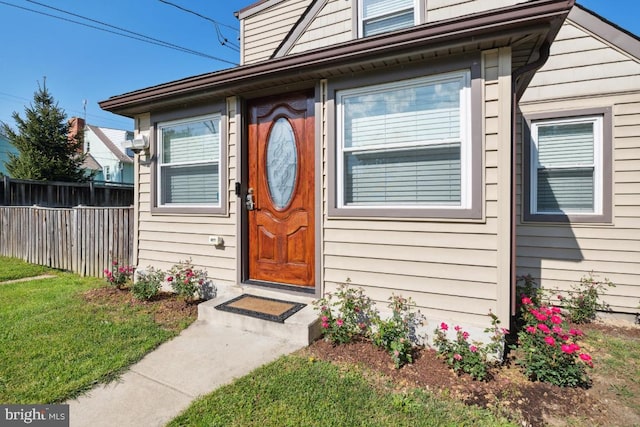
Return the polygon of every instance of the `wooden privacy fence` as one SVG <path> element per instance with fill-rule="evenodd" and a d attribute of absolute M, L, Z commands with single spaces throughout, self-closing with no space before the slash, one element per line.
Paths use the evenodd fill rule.
<path fill-rule="evenodd" d="M 129 206 L 133 204 L 134 196 L 133 184 L 122 184 L 99 182 L 78 183 L 43 181 L 13 179 L 5 176 L 0 182 L 0 206 L 30 206 L 35 205 L 49 207 L 71 207 L 80 205 L 91 206 Z"/>
<path fill-rule="evenodd" d="M 133 261 L 133 207 L 113 207 L 102 208 L 90 207 L 58 208 L 23 207 L 0 207 L 0 255 L 20 258 L 31 263 L 74 272 L 84 276 L 104 277 L 104 269 L 110 268 L 111 260 L 116 260 L 122 265 L 131 265 Z"/>

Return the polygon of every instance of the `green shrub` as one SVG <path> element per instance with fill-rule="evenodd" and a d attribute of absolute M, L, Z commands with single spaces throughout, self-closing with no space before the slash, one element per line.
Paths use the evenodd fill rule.
<path fill-rule="evenodd" d="M 537 284 L 531 275 L 527 274 L 528 275 L 517 276 L 516 287 L 516 294 L 518 298 L 517 304 L 520 305 L 519 299 L 525 296 L 529 298 L 535 305 L 539 305 L 544 296 L 544 290 L 540 287 Z"/>
<path fill-rule="evenodd" d="M 136 275 L 136 279 L 133 284 L 131 290 L 135 298 L 142 300 L 149 300 L 157 296 L 165 278 L 165 273 L 161 270 L 148 266 L 145 272 L 138 271 Z"/>
<path fill-rule="evenodd" d="M 485 333 L 491 333 L 491 342 L 487 344 L 477 341 L 469 341 L 470 335 L 459 326 L 455 326 L 456 338 L 450 340 L 447 336 L 449 325 L 443 322 L 435 330 L 434 342 L 439 356 L 458 374 L 463 372 L 468 374 L 474 379 L 483 381 L 490 378 L 490 368 L 500 362 L 500 358 L 496 357 L 504 350 L 505 335 L 508 334 L 508 330 L 499 327 L 500 322 L 497 316 L 490 312 L 491 322 L 491 327 L 485 329 Z"/>
<path fill-rule="evenodd" d="M 386 349 L 389 353 L 397 369 L 405 364 L 413 362 L 413 350 L 418 343 L 419 339 L 416 332 L 418 327 L 423 324 L 424 318 L 419 311 L 414 311 L 415 303 L 410 299 L 406 299 L 400 296 L 393 295 L 389 298 L 390 302 L 389 306 L 392 310 L 392 314 L 391 318 L 384 320 L 378 317 L 374 321 L 375 331 L 372 336 L 373 343 L 377 346 Z"/>
<path fill-rule="evenodd" d="M 612 282 L 605 278 L 602 282 L 595 279 L 592 273 L 588 275 L 581 278 L 580 283 L 576 285 L 572 285 L 572 290 L 568 292 L 568 296 L 564 297 L 559 295 L 558 299 L 562 301 L 563 307 L 567 310 L 570 321 L 574 323 L 588 323 L 595 319 L 598 311 L 610 311 L 609 305 L 601 301 L 600 297 L 606 289 L 615 286 Z"/>
<path fill-rule="evenodd" d="M 590 381 L 586 371 L 586 366 L 593 367 L 590 355 L 582 352 L 578 342 L 579 338 L 583 335 L 581 331 L 576 329 L 567 329 L 567 323 L 561 308 L 535 304 L 532 299 L 527 296 L 522 296 L 521 301 L 520 315 L 522 319 L 523 327 L 518 333 L 518 341 L 517 346 L 511 346 L 516 352 L 518 364 L 523 368 L 524 372 L 530 379 L 545 382 L 564 387 L 587 386 Z"/>
<path fill-rule="evenodd" d="M 190 259 L 184 261 L 180 261 L 172 267 L 166 280 L 171 284 L 172 288 L 178 295 L 183 297 L 186 302 L 190 302 L 194 300 L 196 295 L 202 298 L 203 287 L 207 279 L 207 275 L 206 271 L 195 269 Z"/>
<path fill-rule="evenodd" d="M 397 369 L 413 360 L 413 351 L 419 340 L 416 329 L 423 323 L 423 316 L 418 312 L 414 311 L 415 304 L 409 299 L 394 295 L 389 299 L 392 312 L 392 317 L 383 321 L 374 306 L 374 302 L 365 295 L 362 288 L 353 288 L 349 286 L 351 280 L 347 279 L 346 283 L 340 285 L 335 293 L 327 293 L 325 297 L 314 302 L 315 307 L 318 311 L 324 335 L 324 339 L 335 344 L 344 344 L 359 339 L 372 339 L 373 344 L 388 351 Z"/>
<path fill-rule="evenodd" d="M 373 308 L 374 304 L 370 298 L 364 295 L 363 289 L 349 287 L 350 280 L 348 278 L 346 283 L 340 285 L 335 293 L 326 293 L 325 297 L 314 302 L 315 308 L 320 311 L 319 315 L 325 339 L 333 343 L 342 344 L 350 342 L 357 338 L 369 337 L 371 333 L 371 323 L 378 318 L 378 312 Z"/>
<path fill-rule="evenodd" d="M 113 260 L 111 264 L 111 268 L 104 270 L 106 282 L 118 289 L 123 289 L 126 284 L 130 282 L 133 276 L 136 267 L 130 266 L 120 266 L 118 261 Z"/>

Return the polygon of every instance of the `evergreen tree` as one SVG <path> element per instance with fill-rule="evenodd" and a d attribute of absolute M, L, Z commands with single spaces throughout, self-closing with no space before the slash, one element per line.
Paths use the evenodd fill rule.
<path fill-rule="evenodd" d="M 47 90 L 46 83 L 41 87 L 39 83 L 30 107 L 25 107 L 26 116 L 23 120 L 17 112 L 12 113 L 12 117 L 16 124 L 17 132 L 3 122 L 1 129 L 14 147 L 18 150 L 18 154 L 9 154 L 9 160 L 5 163 L 8 173 L 12 178 L 50 181 L 79 182 L 86 182 L 89 178 L 81 167 L 85 157 L 82 152 L 83 138 L 83 132 L 79 132 L 78 138 L 70 140 L 68 136 L 69 125 L 64 110 L 59 108 L 53 97 Z"/>

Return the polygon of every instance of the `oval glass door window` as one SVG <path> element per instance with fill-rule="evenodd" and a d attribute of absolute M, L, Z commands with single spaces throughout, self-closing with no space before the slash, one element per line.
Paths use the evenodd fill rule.
<path fill-rule="evenodd" d="M 295 184 L 298 160 L 295 136 L 292 128 L 287 119 L 280 118 L 273 124 L 267 144 L 266 153 L 266 171 L 269 191 L 273 202 L 277 209 L 281 209 L 288 205 L 292 198 Z"/>

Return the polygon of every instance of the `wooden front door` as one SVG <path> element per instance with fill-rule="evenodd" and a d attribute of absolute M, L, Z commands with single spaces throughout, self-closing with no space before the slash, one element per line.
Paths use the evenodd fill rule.
<path fill-rule="evenodd" d="M 307 287 L 315 287 L 315 274 L 314 173 L 315 168 L 314 153 L 314 101 L 312 93 L 299 93 L 251 101 L 249 105 L 248 160 L 248 191 L 244 208 L 248 210 L 249 280 Z"/>

